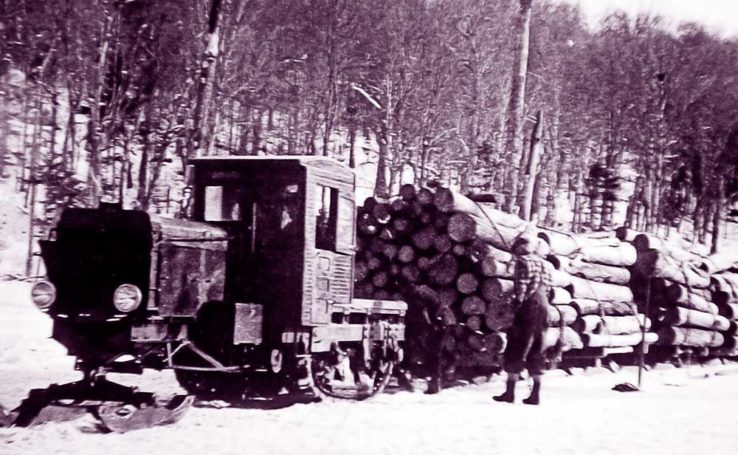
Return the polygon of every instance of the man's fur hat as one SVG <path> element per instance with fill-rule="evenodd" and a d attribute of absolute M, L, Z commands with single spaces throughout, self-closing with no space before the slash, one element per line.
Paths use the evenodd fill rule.
<path fill-rule="evenodd" d="M 518 254 L 518 248 L 522 249 L 522 254 L 531 254 L 535 252 L 537 244 L 538 238 L 528 233 L 524 233 L 517 237 L 513 244 L 511 249 L 513 254 Z"/>

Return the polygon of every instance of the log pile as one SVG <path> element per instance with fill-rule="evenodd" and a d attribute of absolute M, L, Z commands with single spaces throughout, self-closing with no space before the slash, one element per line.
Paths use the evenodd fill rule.
<path fill-rule="evenodd" d="M 711 283 L 710 288 L 712 300 L 717 310 L 718 315 L 724 318 L 727 322 L 727 328 L 724 324 L 721 332 L 723 339 L 723 344 L 718 348 L 712 350 L 714 355 L 734 357 L 738 355 L 738 252 L 725 250 L 726 252 L 706 257 L 700 264 L 700 268 L 711 273 Z"/>
<path fill-rule="evenodd" d="M 355 294 L 360 298 L 401 299 L 422 308 L 430 327 L 444 327 L 441 348 L 459 366 L 497 366 L 506 342 L 505 331 L 512 325 L 513 271 L 512 243 L 523 233 L 537 234 L 536 254 L 546 258 L 553 278 L 545 346 L 576 355 L 579 350 L 603 352 L 608 348 L 629 349 L 646 341 L 680 353 L 683 348 L 709 348 L 717 355 L 738 355 L 738 253 L 730 252 L 709 256 L 704 252 L 691 249 L 678 239 L 666 240 L 620 227 L 614 233 L 571 234 L 536 228 L 517 217 L 443 188 L 433 190 L 404 185 L 398 197 L 388 200 L 368 198 L 357 214 L 358 245 L 355 272 Z M 408 336 L 410 342 L 439 346 L 428 341 L 434 329 Z"/>
<path fill-rule="evenodd" d="M 706 259 L 699 254 L 685 248 L 683 244 L 676 240 L 663 240 L 648 234 L 640 233 L 621 228 L 617 233 L 619 238 L 631 242 L 637 252 L 637 260 L 632 269 L 633 276 L 631 284 L 639 305 L 643 308 L 648 305 L 650 316 L 659 335 L 658 344 L 670 348 L 717 348 L 723 346 L 725 340 L 724 333 L 730 326 L 728 319 L 719 313 L 718 307 L 713 301 L 710 274 L 698 265 Z"/>
<path fill-rule="evenodd" d="M 420 300 L 430 318 L 446 328 L 453 341 L 446 340 L 444 348 L 452 352 L 458 366 L 497 365 L 505 344 L 504 331 L 512 324 L 513 267 L 510 249 L 516 238 L 529 228 L 521 219 L 472 200 L 448 189 L 417 189 L 410 185 L 403 185 L 398 197 L 385 201 L 369 197 L 358 210 L 357 221 L 358 236 L 355 275 L 355 295 L 364 298 L 404 298 L 411 305 Z M 561 334 L 561 317 L 565 326 L 573 322 L 573 311 L 564 311 L 551 316 L 556 325 L 548 338 L 555 345 Z M 572 341 L 563 348 L 576 347 L 582 342 L 566 331 L 562 339 Z M 539 254 L 548 254 L 548 244 L 539 239 Z M 415 299 L 420 288 L 427 298 Z M 558 291 L 557 299 L 569 300 Z"/>
<path fill-rule="evenodd" d="M 612 236 L 591 237 L 545 230 L 541 230 L 538 235 L 549 244 L 551 252 L 546 259 L 555 267 L 554 294 L 552 301 L 556 308 L 563 306 L 572 308 L 577 316 L 570 326 L 581 340 L 581 346 L 588 349 L 621 348 L 632 347 L 642 342 L 642 325 L 650 321 L 638 312 L 633 293 L 629 287 L 631 276 L 629 269 L 637 260 L 635 247 Z M 646 341 L 653 342 L 656 335 L 649 333 Z"/>
<path fill-rule="evenodd" d="M 558 347 L 562 352 L 579 349 L 635 346 L 641 342 L 641 325 L 648 322 L 637 310 L 629 284 L 631 277 L 628 269 L 637 259 L 635 247 L 612 236 L 577 236 L 534 228 L 516 216 L 508 214 L 444 188 L 433 191 L 404 185 L 398 198 L 386 201 L 368 198 L 358 212 L 358 244 L 355 291 L 357 296 L 367 298 L 404 298 L 407 302 L 420 288 L 426 296 L 422 301 L 426 312 L 452 335 L 444 344 L 444 349 L 450 350 L 459 365 L 497 363 L 505 344 L 504 331 L 512 325 L 513 271 L 512 244 L 522 233 L 537 234 L 535 249 L 538 255 L 548 259 L 554 283 L 549 296 L 551 304 L 544 347 Z"/>

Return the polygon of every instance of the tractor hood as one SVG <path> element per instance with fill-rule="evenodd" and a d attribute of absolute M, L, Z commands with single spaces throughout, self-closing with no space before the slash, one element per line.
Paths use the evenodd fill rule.
<path fill-rule="evenodd" d="M 194 317 L 201 305 L 207 302 L 223 300 L 224 295 L 229 235 L 224 229 L 207 223 L 163 218 L 151 216 L 154 245 L 152 250 L 151 289 L 149 296 L 149 307 L 161 316 L 184 317 Z"/>
<path fill-rule="evenodd" d="M 164 315 L 193 315 L 199 305 L 205 301 L 222 299 L 225 276 L 225 260 L 228 242 L 225 230 L 205 223 L 161 218 L 141 211 L 125 210 L 114 204 L 102 204 L 98 209 L 72 208 L 64 210 L 51 238 L 40 242 L 49 281 L 56 287 L 56 300 L 47 311 L 52 317 L 76 321 L 96 321 L 143 316 L 149 311 L 160 309 Z M 134 310 L 122 311 L 114 305 L 114 294 L 121 285 L 135 286 L 140 294 L 140 302 Z"/>

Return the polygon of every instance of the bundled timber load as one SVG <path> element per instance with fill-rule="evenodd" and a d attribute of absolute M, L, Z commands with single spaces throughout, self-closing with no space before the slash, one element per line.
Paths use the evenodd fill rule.
<path fill-rule="evenodd" d="M 479 204 L 450 190 L 417 189 L 410 185 L 403 185 L 397 198 L 385 200 L 369 197 L 358 211 L 355 293 L 364 298 L 384 298 L 398 295 L 412 305 L 420 306 L 434 325 L 452 334 L 442 348 L 461 365 L 500 363 L 498 357 L 504 347 L 500 334 L 512 324 L 513 267 L 510 247 L 528 224 L 516 217 Z M 564 318 L 572 320 L 572 312 L 567 312 Z M 425 337 L 433 337 L 430 331 Z M 548 247 L 541 242 L 541 248 Z"/>
<path fill-rule="evenodd" d="M 654 321 L 654 325 L 660 337 L 665 336 L 664 340 L 660 338 L 658 344 L 666 346 L 676 346 L 687 348 L 720 347 L 724 338 L 720 332 L 728 329 L 730 324 L 728 319 L 718 314 L 718 306 L 710 300 L 709 292 L 669 281 L 662 278 L 652 278 L 648 287 L 650 294 L 643 297 L 651 299 L 651 308 L 650 315 Z M 708 342 L 704 341 L 707 336 L 721 341 Z M 697 333 L 689 335 L 692 330 Z"/>
<path fill-rule="evenodd" d="M 435 191 L 434 204 L 439 211 L 450 214 L 447 230 L 451 239 L 458 243 L 463 243 L 477 239 L 489 244 L 498 249 L 509 252 L 513 242 L 523 233 L 530 229 L 527 222 L 514 215 L 509 214 L 474 201 L 450 189 L 441 188 Z M 544 256 L 549 253 L 549 246 L 545 241 L 540 241 L 536 249 L 537 254 Z"/>
<path fill-rule="evenodd" d="M 620 241 L 613 233 L 572 234 L 543 229 L 537 235 L 549 244 L 551 252 L 546 258 L 556 270 L 552 274 L 554 285 L 550 298 L 554 305 L 566 304 L 577 312 L 577 317 L 570 327 L 580 336 L 584 348 L 619 348 L 637 345 L 643 340 L 641 325 L 650 321 L 642 315 L 638 315 L 634 295 L 630 288 L 631 278 L 629 267 L 636 263 L 638 257 L 636 249 L 629 243 Z M 651 333 L 645 341 L 653 340 L 657 335 Z"/>
<path fill-rule="evenodd" d="M 718 328 L 725 327 L 726 319 L 718 314 L 718 306 L 714 303 L 709 288 L 712 280 L 707 272 L 697 266 L 704 258 L 701 253 L 677 238 L 666 240 L 644 233 L 639 233 L 625 229 L 620 229 L 616 232 L 619 238 L 632 242 L 638 253 L 638 258 L 632 270 L 633 275 L 631 285 L 641 306 L 650 301 L 650 315 L 654 320 L 654 325 L 659 334 L 659 344 L 668 347 L 693 348 L 716 347 L 721 346 L 723 337 Z"/>
<path fill-rule="evenodd" d="M 730 279 L 717 277 L 713 273 L 723 267 L 730 268 L 718 259 L 719 266 L 709 261 L 703 252 L 676 237 L 666 240 L 647 234 L 622 229 L 617 232 L 619 238 L 631 241 L 638 253 L 637 261 L 633 267 L 631 285 L 640 305 L 650 302 L 650 316 L 659 335 L 658 344 L 666 347 L 693 348 L 723 348 L 724 343 L 730 339 L 729 332 L 734 325 L 726 315 L 734 312 L 723 305 L 729 301 L 723 290 L 731 288 Z"/>
<path fill-rule="evenodd" d="M 562 304 L 564 299 L 571 299 L 567 304 L 577 311 L 578 317 L 571 327 L 581 338 L 585 348 L 629 347 L 639 344 L 643 339 L 641 325 L 650 321 L 642 315 L 638 315 L 635 297 L 630 286 L 632 277 L 629 268 L 638 262 L 638 252 L 630 242 L 620 240 L 614 233 L 601 232 L 586 234 L 573 234 L 541 229 L 537 235 L 549 244 L 551 253 L 547 258 L 558 272 L 553 274 L 554 286 L 562 286 L 570 295 L 563 295 L 554 288 L 551 301 L 555 304 Z M 645 341 L 653 340 L 656 334 L 649 334 Z"/>
<path fill-rule="evenodd" d="M 553 283 L 549 296 L 547 347 L 562 345 L 571 352 L 590 347 L 624 347 L 639 344 L 642 337 L 641 326 L 650 321 L 638 313 L 631 287 L 632 275 L 630 267 L 636 267 L 640 256 L 632 243 L 621 241 L 614 234 L 578 235 L 538 229 L 517 217 L 468 198 L 448 189 L 417 189 L 405 184 L 397 198 L 386 200 L 368 198 L 358 212 L 355 293 L 364 298 L 403 298 L 411 305 L 420 305 L 434 324 L 444 327 L 451 335 L 442 347 L 460 365 L 491 364 L 498 361 L 505 344 L 504 333 L 513 323 L 514 261 L 510 248 L 523 232 L 537 239 L 535 254 L 548 259 Z M 417 289 L 423 289 L 424 298 L 417 298 Z M 656 335 L 649 333 L 645 339 L 652 341 Z"/>

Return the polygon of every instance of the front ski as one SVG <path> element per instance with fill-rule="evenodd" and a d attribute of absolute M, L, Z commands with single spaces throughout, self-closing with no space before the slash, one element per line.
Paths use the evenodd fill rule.
<path fill-rule="evenodd" d="M 176 395 L 168 401 L 162 402 L 158 399 L 152 404 L 148 405 L 144 403 L 137 406 L 129 403 L 104 403 L 97 408 L 96 414 L 103 426 L 112 432 L 121 433 L 163 425 L 175 423 L 180 420 L 193 403 L 195 397 L 187 395 Z"/>

